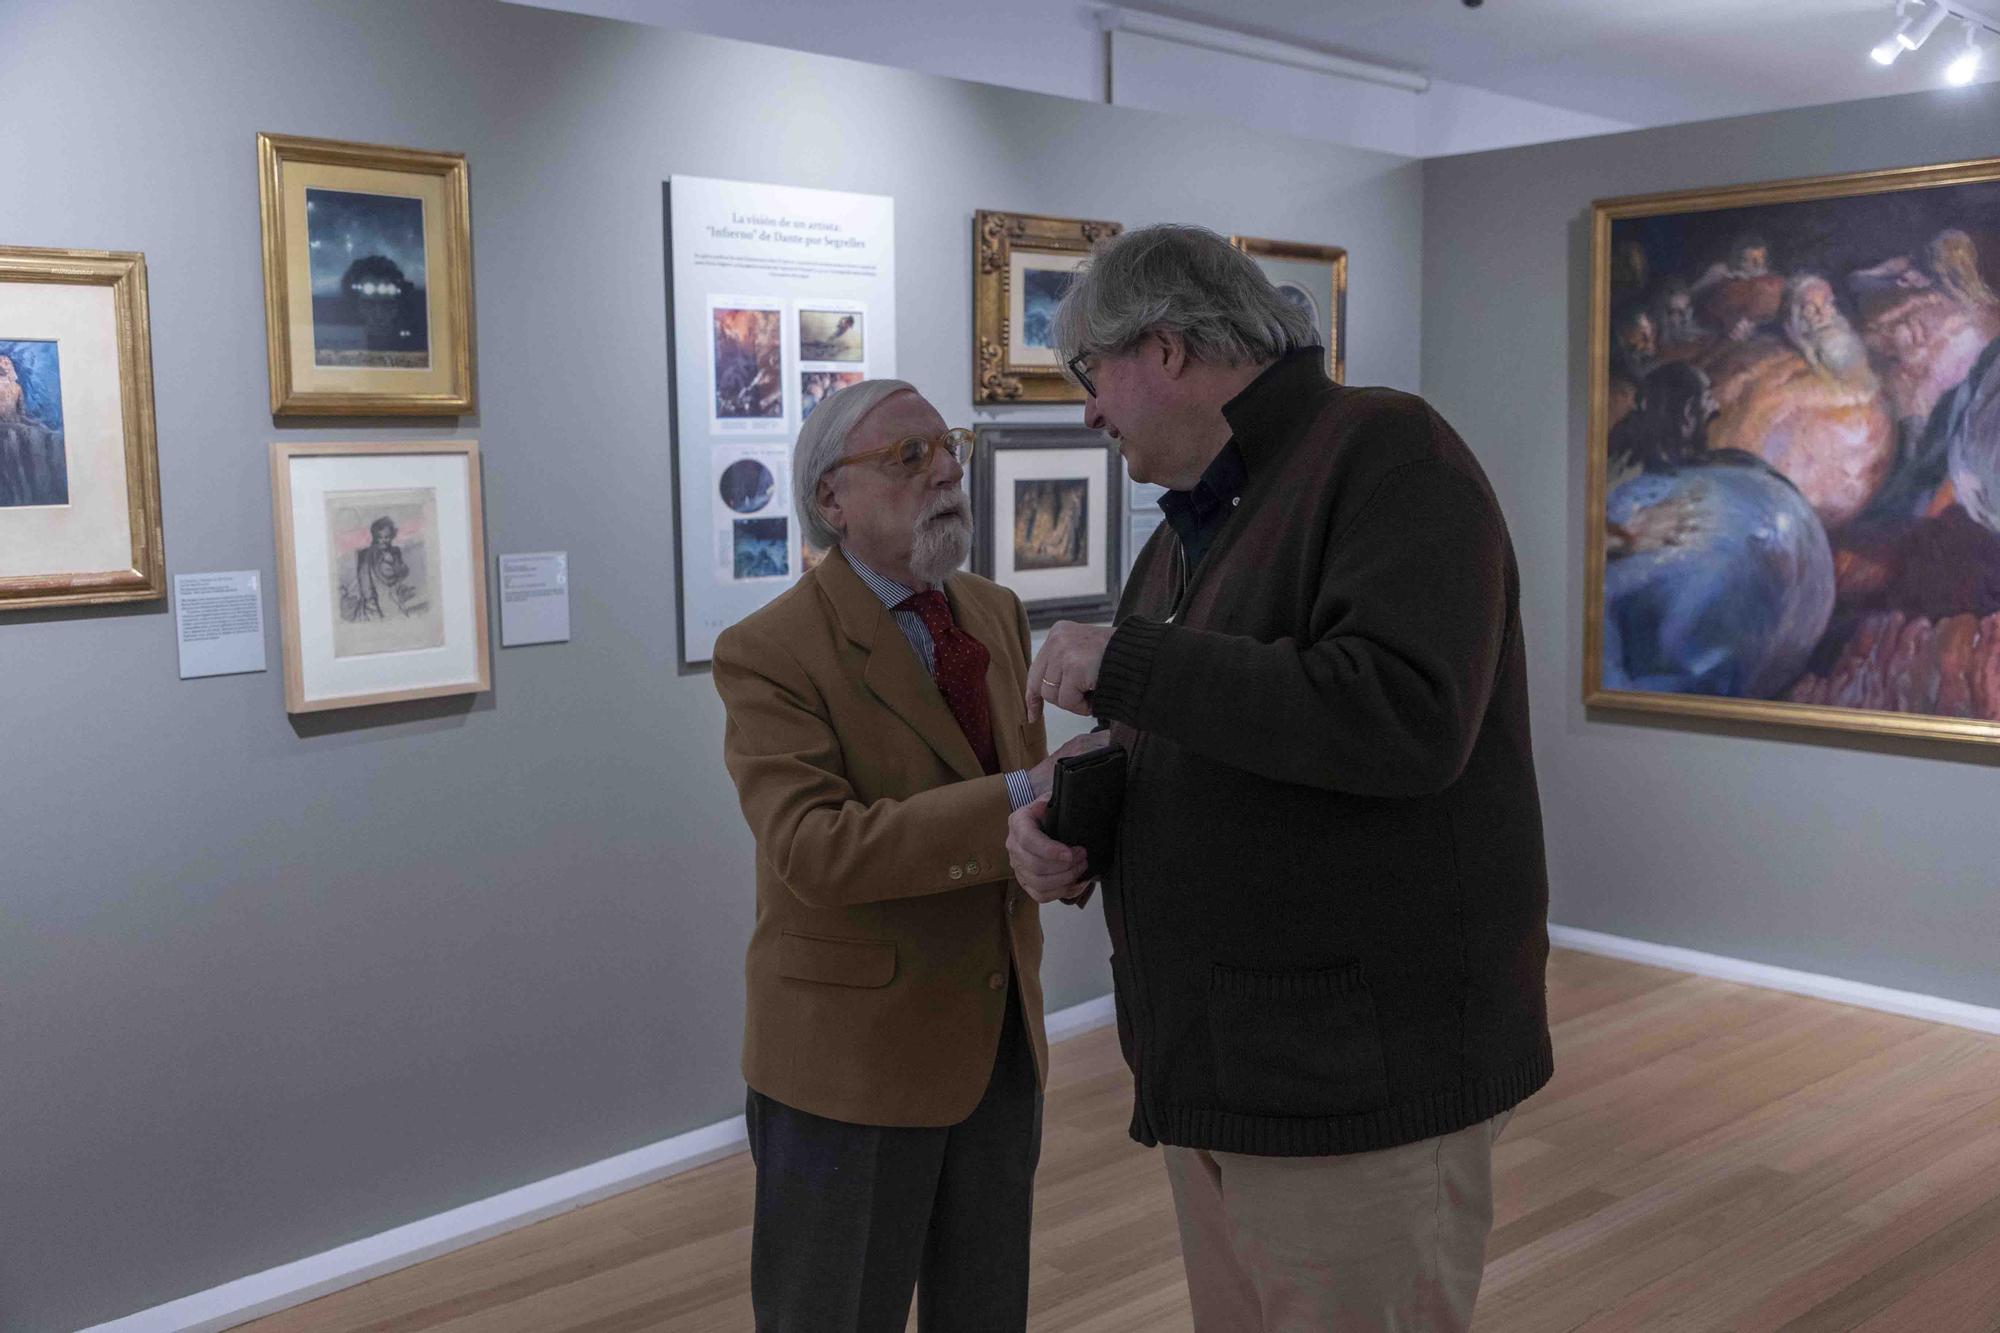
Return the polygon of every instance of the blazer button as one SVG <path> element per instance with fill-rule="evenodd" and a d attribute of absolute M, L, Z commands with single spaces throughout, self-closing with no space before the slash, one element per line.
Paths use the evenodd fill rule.
<path fill-rule="evenodd" d="M 967 873 L 978 873 L 979 865 L 976 860 L 971 860 L 966 863 L 966 868 Z"/>
<path fill-rule="evenodd" d="M 1000 972 L 993 972 L 988 979 L 989 989 L 997 991 L 1003 989 L 1006 984 L 1006 979 L 1004 974 Z"/>
<path fill-rule="evenodd" d="M 950 866 L 949 877 L 953 880 L 959 880 L 963 878 L 964 872 L 963 867 L 956 865 Z"/>

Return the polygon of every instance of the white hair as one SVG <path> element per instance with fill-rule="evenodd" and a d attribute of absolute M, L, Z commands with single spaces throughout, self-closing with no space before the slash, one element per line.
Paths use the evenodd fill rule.
<path fill-rule="evenodd" d="M 1228 365 L 1260 364 L 1314 343 L 1317 337 L 1309 317 L 1279 293 L 1255 262 L 1217 233 L 1202 227 L 1163 224 L 1131 231 L 1104 241 L 1062 299 L 1052 323 L 1053 340 L 1065 360 L 1080 355 L 1125 352 L 1154 330 L 1180 334 L 1194 359 Z"/>
<path fill-rule="evenodd" d="M 831 527 L 820 513 L 816 500 L 817 484 L 845 454 L 848 437 L 856 424 L 885 399 L 902 392 L 917 392 L 913 385 L 897 379 L 869 379 L 844 387 L 821 400 L 803 425 L 794 446 L 792 476 L 795 507 L 806 539 L 814 546 L 829 550 L 841 543 L 841 534 Z"/>

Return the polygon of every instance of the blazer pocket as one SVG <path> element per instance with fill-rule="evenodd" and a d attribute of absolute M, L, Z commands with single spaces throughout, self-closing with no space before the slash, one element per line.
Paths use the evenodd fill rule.
<path fill-rule="evenodd" d="M 894 977 L 896 969 L 896 949 L 892 941 L 826 938 L 782 931 L 779 944 L 779 972 L 782 977 L 825 984 L 864 988 L 880 988 L 888 985 Z"/>
<path fill-rule="evenodd" d="M 1314 971 L 1262 972 L 1211 964 L 1210 1026 L 1216 1054 L 1218 1091 L 1224 1109 L 1243 1113 L 1291 1117 L 1351 1115 L 1382 1109 L 1389 1101 L 1377 1015 L 1359 962 Z"/>

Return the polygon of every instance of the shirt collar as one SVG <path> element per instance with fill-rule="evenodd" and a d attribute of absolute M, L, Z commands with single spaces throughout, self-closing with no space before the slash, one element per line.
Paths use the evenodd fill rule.
<path fill-rule="evenodd" d="M 1167 491 L 1159 500 L 1160 507 L 1171 524 L 1186 537 L 1186 529 L 1200 526 L 1229 504 L 1242 490 L 1248 478 L 1248 471 L 1242 452 L 1232 438 L 1218 453 L 1192 488 L 1187 491 Z"/>
<path fill-rule="evenodd" d="M 849 565 L 865 584 L 881 601 L 884 606 L 892 609 L 918 592 L 875 572 L 850 550 L 843 547 L 842 551 Z"/>

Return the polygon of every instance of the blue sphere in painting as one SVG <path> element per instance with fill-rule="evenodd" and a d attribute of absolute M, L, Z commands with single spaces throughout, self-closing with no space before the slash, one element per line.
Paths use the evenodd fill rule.
<path fill-rule="evenodd" d="M 1605 583 L 1603 684 L 1612 690 L 1666 691 L 1752 698 L 1776 698 L 1796 680 L 1829 622 L 1835 602 L 1835 570 L 1827 533 L 1811 505 L 1787 479 L 1752 456 L 1716 456 L 1718 460 L 1640 473 L 1616 486 L 1607 498 L 1608 552 Z"/>

